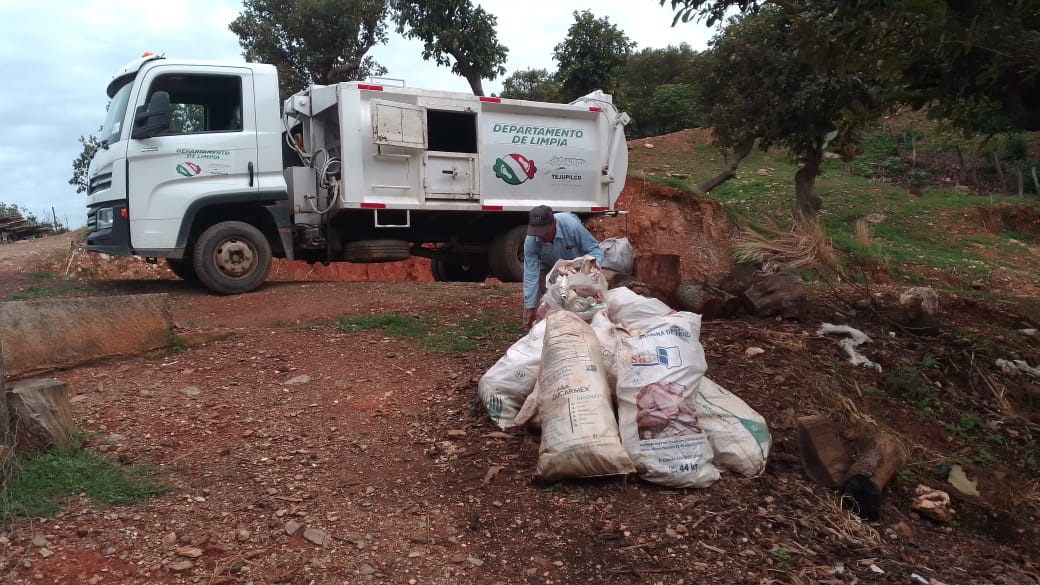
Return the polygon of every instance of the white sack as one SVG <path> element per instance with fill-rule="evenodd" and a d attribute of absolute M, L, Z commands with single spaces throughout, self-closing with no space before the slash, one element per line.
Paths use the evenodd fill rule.
<path fill-rule="evenodd" d="M 649 325 L 655 324 L 658 318 L 675 311 L 660 300 L 641 295 L 626 287 L 617 287 L 606 292 L 605 299 L 607 316 L 612 323 L 626 328 L 631 331 L 644 329 Z"/>
<path fill-rule="evenodd" d="M 504 356 L 497 361 L 480 379 L 478 385 L 478 394 L 493 421 L 502 431 L 514 425 L 514 420 L 527 397 L 533 390 L 540 368 L 543 338 L 545 331 L 545 322 L 541 321 L 534 324 L 528 333 L 509 348 Z"/>
<path fill-rule="evenodd" d="M 601 242 L 600 246 L 603 256 L 602 268 L 606 269 L 613 270 L 623 275 L 631 275 L 633 271 L 634 259 L 634 252 L 628 237 L 622 237 L 620 238 L 608 238 Z"/>
<path fill-rule="evenodd" d="M 657 318 L 655 322 L 647 322 L 641 331 L 630 334 L 622 332 L 618 338 L 618 371 L 617 393 L 619 408 L 619 425 L 623 443 L 640 476 L 648 481 L 672 487 L 707 488 L 719 479 L 719 471 L 712 463 L 713 453 L 707 436 L 700 426 L 694 396 L 707 367 L 702 346 L 699 341 L 700 316 L 692 313 L 680 312 Z"/>
<path fill-rule="evenodd" d="M 609 321 L 603 312 L 599 312 L 592 320 L 591 326 L 600 344 L 604 367 L 609 388 L 612 389 L 616 386 L 617 374 L 617 327 Z M 515 426 L 527 426 L 533 429 L 540 429 L 541 421 L 537 411 L 538 403 L 539 385 L 535 384 L 534 390 L 528 395 L 514 421 Z"/>
<path fill-rule="evenodd" d="M 632 462 L 621 444 L 611 402 L 611 394 L 603 367 L 601 347 L 591 327 L 576 315 L 567 311 L 553 311 L 548 316 L 539 383 L 538 413 L 542 421 L 542 436 L 536 475 L 546 481 L 570 477 L 583 477 L 631 473 L 635 471 Z"/>
<path fill-rule="evenodd" d="M 706 432 L 714 454 L 714 463 L 726 470 L 748 477 L 755 477 L 764 470 L 771 443 L 771 436 L 764 418 L 737 396 L 703 376 L 694 398 L 701 428 Z"/>

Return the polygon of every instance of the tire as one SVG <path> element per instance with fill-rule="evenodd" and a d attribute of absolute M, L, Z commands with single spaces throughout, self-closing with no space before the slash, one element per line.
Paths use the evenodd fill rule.
<path fill-rule="evenodd" d="M 220 294 L 231 295 L 252 291 L 262 285 L 270 271 L 272 259 L 271 247 L 265 236 L 256 228 L 246 223 L 234 221 L 217 223 L 203 232 L 194 245 L 193 266 L 200 282 L 212 291 Z"/>
<path fill-rule="evenodd" d="M 383 239 L 352 241 L 344 246 L 343 255 L 344 260 L 354 263 L 372 263 L 400 261 L 409 259 L 411 255 L 408 242 L 403 240 Z"/>
<path fill-rule="evenodd" d="M 431 262 L 431 272 L 435 280 L 439 282 L 482 282 L 488 277 L 488 268 L 485 262 L 473 262 L 469 264 L 465 264 L 438 259 Z"/>
<path fill-rule="evenodd" d="M 491 274 L 503 282 L 519 282 L 523 281 L 524 265 L 523 250 L 524 242 L 527 236 L 527 225 L 516 226 L 497 236 L 493 239 L 487 256 Z"/>
<path fill-rule="evenodd" d="M 195 271 L 192 257 L 181 259 L 166 258 L 166 262 L 167 266 L 177 277 L 186 282 L 194 284 L 200 283 L 199 277 Z"/>

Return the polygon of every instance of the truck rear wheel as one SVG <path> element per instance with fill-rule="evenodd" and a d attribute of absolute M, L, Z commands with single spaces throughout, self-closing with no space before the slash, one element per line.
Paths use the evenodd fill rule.
<path fill-rule="evenodd" d="M 523 248 L 527 233 L 527 225 L 516 226 L 497 236 L 492 240 L 488 254 L 488 258 L 491 274 L 503 282 L 521 282 L 523 278 L 524 265 Z"/>
<path fill-rule="evenodd" d="M 200 281 L 209 289 L 220 294 L 232 295 L 252 291 L 259 287 L 265 280 L 271 268 L 272 256 L 270 245 L 265 236 L 256 228 L 246 223 L 234 221 L 217 223 L 203 232 L 194 245 L 193 266 Z"/>
<path fill-rule="evenodd" d="M 166 258 L 167 267 L 179 278 L 184 281 L 189 283 L 196 284 L 200 282 L 199 278 L 194 268 L 192 258 L 188 257 L 189 258 L 179 259 Z"/>
<path fill-rule="evenodd" d="M 439 282 L 482 282 L 488 277 L 488 268 L 485 262 L 474 261 L 466 264 L 455 262 L 451 262 L 444 260 L 436 259 L 431 262 L 431 272 L 435 280 Z"/>

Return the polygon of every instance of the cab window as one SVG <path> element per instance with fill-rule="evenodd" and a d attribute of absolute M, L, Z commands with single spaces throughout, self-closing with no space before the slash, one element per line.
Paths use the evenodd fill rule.
<path fill-rule="evenodd" d="M 189 134 L 219 132 L 237 132 L 243 130 L 242 113 L 242 79 L 238 76 L 191 74 L 170 74 L 156 77 L 148 91 L 149 98 L 157 91 L 169 92 L 171 107 L 171 125 L 168 134 Z"/>

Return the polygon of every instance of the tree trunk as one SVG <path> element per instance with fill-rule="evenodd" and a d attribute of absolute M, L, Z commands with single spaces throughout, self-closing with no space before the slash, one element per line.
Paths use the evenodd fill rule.
<path fill-rule="evenodd" d="M 1037 169 L 1034 165 L 1031 170 L 1036 195 L 1040 198 L 1040 178 L 1038 178 Z"/>
<path fill-rule="evenodd" d="M 958 144 L 955 149 L 958 161 L 958 184 L 964 185 L 967 181 L 966 169 L 962 150 Z"/>
<path fill-rule="evenodd" d="M 802 167 L 796 172 L 795 177 L 796 210 L 795 217 L 800 226 L 807 229 L 815 227 L 818 219 L 818 214 L 822 206 L 822 201 L 814 192 L 816 178 L 819 174 L 820 167 L 822 160 L 822 149 L 816 149 L 807 155 Z"/>
<path fill-rule="evenodd" d="M 993 152 L 993 157 L 996 170 L 1002 189 L 1002 194 L 1007 194 L 1009 191 L 1005 176 L 997 153 Z"/>
<path fill-rule="evenodd" d="M 800 416 L 796 421 L 798 447 L 806 475 L 813 481 L 825 487 L 836 488 L 841 486 L 852 464 L 852 460 L 840 437 L 837 425 L 825 415 Z"/>
<path fill-rule="evenodd" d="M 849 469 L 843 488 L 843 500 L 855 502 L 855 511 L 862 517 L 872 521 L 879 517 L 881 494 L 894 475 L 905 466 L 908 460 L 907 450 L 897 441 L 886 435 L 881 435 L 866 444 L 855 461 Z"/>
<path fill-rule="evenodd" d="M 1024 175 L 1021 169 L 1017 167 L 1014 167 L 1010 170 L 1014 173 L 1017 180 L 1017 189 L 1019 197 L 1024 197 Z"/>
<path fill-rule="evenodd" d="M 485 96 L 484 91 L 482 85 L 482 80 L 478 74 L 472 73 L 468 73 L 466 78 L 471 87 L 471 89 L 476 96 Z"/>
<path fill-rule="evenodd" d="M 71 405 L 65 383 L 55 379 L 34 379 L 13 384 L 5 397 L 8 403 L 11 430 L 19 453 L 27 453 L 53 446 L 63 448 L 71 446 L 74 427 Z"/>
<path fill-rule="evenodd" d="M 736 171 L 740 164 L 750 153 L 753 148 L 754 140 L 750 140 L 741 143 L 735 146 L 733 151 L 727 159 L 726 164 L 722 170 L 715 176 L 697 186 L 699 193 L 705 194 L 716 188 L 736 176 Z"/>

